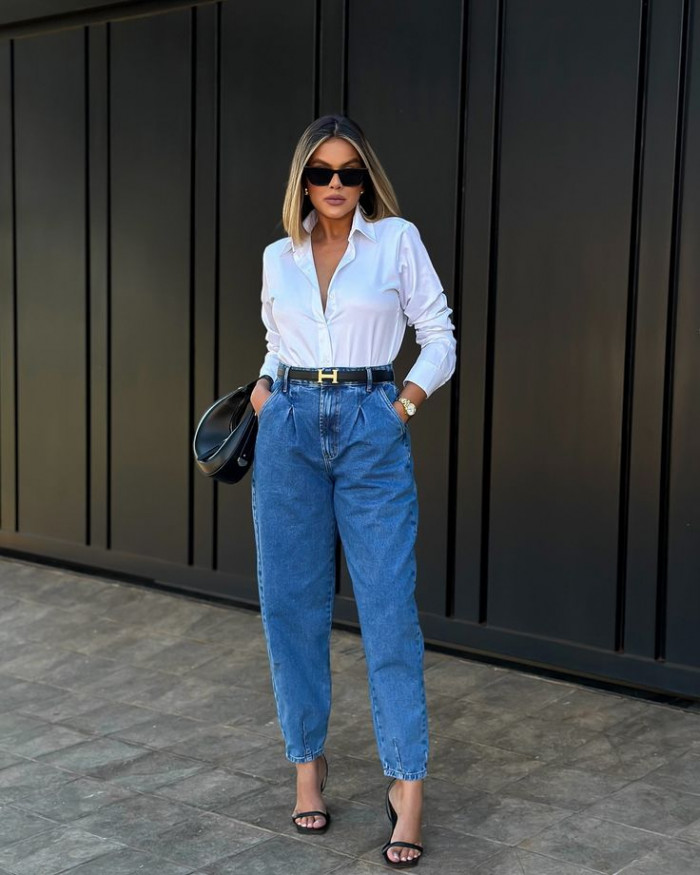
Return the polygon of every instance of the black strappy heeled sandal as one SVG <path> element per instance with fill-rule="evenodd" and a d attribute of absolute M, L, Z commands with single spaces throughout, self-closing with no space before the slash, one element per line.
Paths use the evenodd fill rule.
<path fill-rule="evenodd" d="M 331 816 L 329 810 L 324 811 L 308 811 L 302 812 L 292 815 L 292 820 L 298 832 L 305 834 L 322 834 L 326 832 L 331 822 Z M 297 819 L 309 816 L 320 816 L 325 818 L 325 822 L 323 826 L 319 827 L 304 827 L 297 823 Z M 324 754 L 321 754 L 325 764 L 326 770 L 320 786 L 320 793 L 324 790 L 328 776 L 328 763 Z"/>
<path fill-rule="evenodd" d="M 394 778 L 387 787 L 385 802 L 387 815 L 391 823 L 391 831 L 389 839 L 382 848 L 382 853 L 384 857 L 386 864 L 393 868 L 405 868 L 417 866 L 424 852 L 423 846 L 419 844 L 401 841 L 392 841 L 391 839 L 397 822 L 398 816 L 389 798 L 389 792 L 396 779 Z M 391 846 L 407 847 L 419 851 L 420 855 L 411 859 L 395 861 L 391 860 L 388 855 L 388 851 Z"/>

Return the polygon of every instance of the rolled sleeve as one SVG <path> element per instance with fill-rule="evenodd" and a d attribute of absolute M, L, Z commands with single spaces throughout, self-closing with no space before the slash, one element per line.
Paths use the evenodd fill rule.
<path fill-rule="evenodd" d="M 417 228 L 413 223 L 407 222 L 400 239 L 399 252 L 400 294 L 401 304 L 409 325 L 415 329 L 416 341 L 421 348 L 418 358 L 403 381 L 404 386 L 409 381 L 421 387 L 428 397 L 450 379 L 456 367 L 456 341 L 450 308 L 442 286 Z"/>
<path fill-rule="evenodd" d="M 280 337 L 272 311 L 272 305 L 269 295 L 269 288 L 268 275 L 264 252 L 263 255 L 262 283 L 261 296 L 261 319 L 266 330 L 265 337 L 267 351 L 259 372 L 259 378 L 265 375 L 270 376 L 273 381 L 277 378 L 277 373 L 279 362 L 279 353 Z"/>

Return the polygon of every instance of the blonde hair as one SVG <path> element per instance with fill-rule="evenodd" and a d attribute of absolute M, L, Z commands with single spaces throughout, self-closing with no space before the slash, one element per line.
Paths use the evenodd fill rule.
<path fill-rule="evenodd" d="M 313 207 L 303 192 L 304 167 L 315 149 L 328 138 L 337 137 L 345 139 L 356 149 L 368 171 L 365 179 L 364 190 L 360 198 L 360 207 L 367 221 L 375 221 L 388 216 L 401 216 L 396 194 L 379 160 L 359 125 L 347 117 L 339 115 L 326 115 L 315 120 L 303 132 L 297 144 L 291 163 L 282 212 L 283 227 L 296 246 L 308 235 L 302 223 Z"/>

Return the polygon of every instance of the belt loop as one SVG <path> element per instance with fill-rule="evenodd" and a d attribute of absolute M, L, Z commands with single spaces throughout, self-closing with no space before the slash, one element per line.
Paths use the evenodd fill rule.
<path fill-rule="evenodd" d="M 372 389 L 372 367 L 366 367 L 367 380 L 366 391 L 371 393 Z"/>
<path fill-rule="evenodd" d="M 282 377 L 282 392 L 287 393 L 288 389 L 288 376 L 291 365 L 284 365 L 284 373 Z"/>

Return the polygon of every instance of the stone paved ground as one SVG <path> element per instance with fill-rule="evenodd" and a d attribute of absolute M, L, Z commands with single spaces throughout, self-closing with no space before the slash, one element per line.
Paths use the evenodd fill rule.
<path fill-rule="evenodd" d="M 0 874 L 147 875 L 373 875 L 385 870 L 379 851 L 389 832 L 382 801 L 388 780 L 380 771 L 372 732 L 361 638 L 349 632 L 333 632 L 334 707 L 327 748 L 330 770 L 325 799 L 335 819 L 325 836 L 300 837 L 288 820 L 294 805 L 294 767 L 286 761 L 275 715 L 259 614 L 28 563 L 0 559 Z M 590 875 L 595 872 L 634 875 L 698 875 L 700 871 L 700 712 L 444 655 L 425 654 L 431 730 L 430 775 L 426 781 L 425 854 L 418 870 L 426 875 Z"/>

